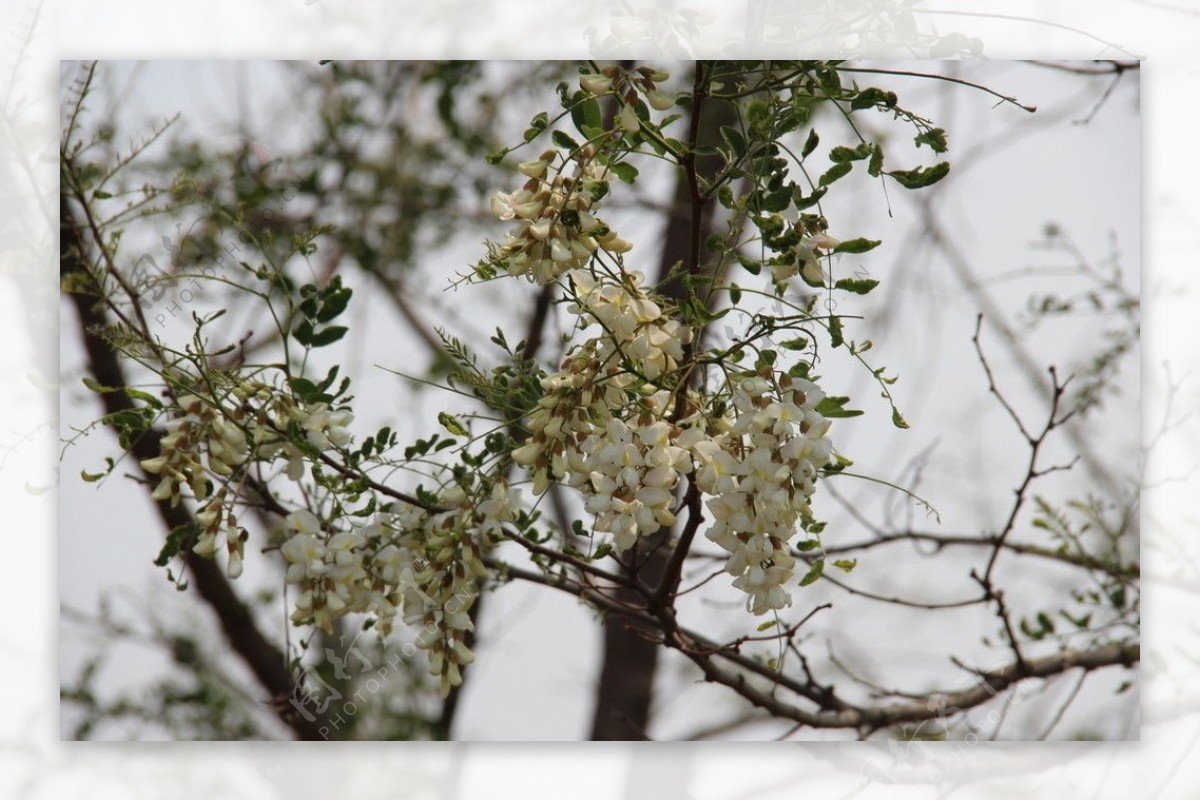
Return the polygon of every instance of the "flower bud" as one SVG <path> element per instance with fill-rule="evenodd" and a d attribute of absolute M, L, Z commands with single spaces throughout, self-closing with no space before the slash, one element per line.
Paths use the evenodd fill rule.
<path fill-rule="evenodd" d="M 528 230 L 530 235 L 534 238 L 540 240 L 545 240 L 550 236 L 551 222 L 551 218 L 543 218 L 529 226 Z"/>
<path fill-rule="evenodd" d="M 801 269 L 801 274 L 804 280 L 809 284 L 813 286 L 823 286 L 825 283 L 825 276 L 819 262 L 816 258 L 810 258 L 805 260 Z"/>
<path fill-rule="evenodd" d="M 646 102 L 653 108 L 660 111 L 664 111 L 674 106 L 675 102 L 673 98 L 663 92 L 656 90 L 650 90 L 646 92 Z"/>
<path fill-rule="evenodd" d="M 599 243 L 608 251 L 614 253 L 624 253 L 630 251 L 634 245 L 629 242 L 616 235 L 615 233 L 610 232 L 598 239 Z"/>
<path fill-rule="evenodd" d="M 227 568 L 227 575 L 230 580 L 235 580 L 242 575 L 244 566 L 242 556 L 239 551 L 234 550 L 229 553 Z"/>
<path fill-rule="evenodd" d="M 522 163 L 518 165 L 518 171 L 531 178 L 537 179 L 541 179 L 545 173 L 548 165 L 546 160 L 541 159 Z"/>
<path fill-rule="evenodd" d="M 622 109 L 619 116 L 619 124 L 622 130 L 629 133 L 634 133 L 638 131 L 640 127 L 640 121 L 632 104 L 625 104 Z"/>
<path fill-rule="evenodd" d="M 585 74 L 580 77 L 580 85 L 583 90 L 594 95 L 603 95 L 609 93 L 612 89 L 612 81 L 609 77 L 599 74 Z"/>
<path fill-rule="evenodd" d="M 564 263 L 569 261 L 573 258 L 570 249 L 559 239 L 554 239 L 551 243 L 551 257 L 553 261 L 560 263 Z"/>

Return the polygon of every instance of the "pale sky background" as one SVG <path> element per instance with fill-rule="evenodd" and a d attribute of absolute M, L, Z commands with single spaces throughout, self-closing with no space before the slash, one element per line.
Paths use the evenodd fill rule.
<path fill-rule="evenodd" d="M 34 357 L 19 295 L 1 293 L 7 347 L 0 356 L 9 377 L 2 398 L 10 423 L 1 491 L 16 531 L 7 563 L 21 569 L 0 587 L 0 600 L 24 613 L 0 634 L 0 667 L 13 685 L 31 689 L 12 698 L 0 732 L 0 773 L 18 794 L 177 792 L 181 786 L 220 796 L 306 794 L 321 786 L 339 795 L 367 792 L 489 794 L 536 797 L 579 793 L 578 776 L 586 775 L 589 795 L 629 794 L 653 784 L 634 747 L 613 745 L 568 750 L 466 746 L 336 749 L 319 758 L 291 749 L 255 750 L 264 760 L 233 746 L 149 752 L 127 748 L 98 750 L 57 744 L 57 689 L 54 495 L 46 493 L 58 469 L 52 411 L 54 366 Z M 56 251 L 45 199 L 54 197 L 54 150 L 57 140 L 57 58 L 78 56 L 226 57 L 266 53 L 310 58 L 343 55 L 492 55 L 537 57 L 596 44 L 570 25 L 604 33 L 613 21 L 573 6 L 565 22 L 542 17 L 532 29 L 506 4 L 489 3 L 485 14 L 466 3 L 404 11 L 409 24 L 397 25 L 400 8 L 366 2 L 348 13 L 327 1 L 303 4 L 279 0 L 254 6 L 179 2 L 169 6 L 132 2 L 25 5 L 9 21 L 11 38 L 29 46 L 6 53 L 5 68 L 16 75 L 2 113 L 15 149 L 5 154 L 3 211 L 23 224 L 23 236 L 5 242 L 9 269 L 38 275 L 52 289 Z M 1196 432 L 1194 419 L 1175 431 L 1152 461 L 1152 474 L 1183 477 L 1147 495 L 1147 597 L 1158 612 L 1147 627 L 1147 643 L 1156 657 L 1148 682 L 1143 747 L 1038 745 L 955 752 L 949 759 L 860 747 L 798 751 L 686 747 L 658 750 L 654 766 L 674 773 L 676 787 L 705 796 L 767 792 L 852 794 L 863 788 L 862 775 L 875 778 L 871 793 L 1019 792 L 1038 795 L 1146 792 L 1144 776 L 1158 777 L 1152 792 L 1194 795 L 1196 754 L 1193 651 L 1196 594 L 1172 590 L 1165 581 L 1195 557 L 1193 498 Z M 1175 100 L 1194 86 L 1196 17 L 1183 3 L 1114 2 L 1087 4 L 1043 1 L 972 5 L 972 18 L 924 14 L 919 24 L 979 35 L 990 57 L 1093 58 L 1126 57 L 1105 41 L 1150 57 L 1143 72 L 1146 109 L 1145 185 L 1148 274 L 1144 417 L 1157 420 L 1165 399 L 1164 360 L 1178 380 L 1195 361 L 1194 291 L 1189 272 L 1197 243 L 1196 164 L 1187 158 L 1191 109 Z M 713 55 L 741 29 L 718 21 L 687 41 L 702 55 Z M 697 2 L 676 7 L 719 15 L 739 12 L 724 4 Z M 949 3 L 929 2 L 922 9 L 951 11 Z M 37 337 L 54 342 L 53 332 L 35 326 Z M 364 24 L 368 12 L 388 24 Z M 1185 381 L 1181 398 L 1196 397 Z"/>

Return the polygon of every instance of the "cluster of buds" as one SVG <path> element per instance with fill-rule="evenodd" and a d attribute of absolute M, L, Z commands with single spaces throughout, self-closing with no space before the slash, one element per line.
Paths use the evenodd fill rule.
<path fill-rule="evenodd" d="M 302 509 L 287 515 L 288 537 L 280 549 L 288 564 L 286 581 L 299 585 L 301 590 L 291 617 L 294 624 L 310 622 L 325 631 L 331 631 L 334 619 L 353 612 L 373 612 L 385 631 L 395 616 L 396 584 L 387 583 L 388 554 L 373 553 L 371 548 L 380 537 L 383 523 L 377 522 L 365 527 L 350 526 L 332 533 L 310 510 Z"/>
<path fill-rule="evenodd" d="M 788 221 L 779 212 L 761 216 L 757 222 L 765 238 L 778 253 L 768 261 L 774 282 L 781 286 L 794 276 L 799 275 L 809 286 L 822 287 L 827 285 L 829 279 L 821 265 L 821 259 L 840 244 L 839 240 L 826 233 L 827 224 L 823 216 L 802 213 L 797 221 Z"/>
<path fill-rule="evenodd" d="M 169 500 L 172 506 L 178 506 L 186 488 L 201 507 L 195 516 L 202 529 L 192 551 L 199 555 L 212 558 L 222 542 L 227 553 L 227 575 L 234 580 L 243 572 L 244 545 L 248 536 L 238 525 L 226 483 L 214 489 L 215 481 L 227 482 L 251 457 L 251 445 L 243 428 L 247 422 L 240 411 L 230 414 L 225 410 L 190 393 L 178 398 L 178 413 L 166 423 L 166 433 L 160 440 L 160 455 L 142 460 L 140 464 L 146 473 L 159 476 L 159 482 L 151 494 L 155 500 Z"/>
<path fill-rule="evenodd" d="M 608 420 L 628 402 L 623 386 L 630 378 L 612 359 L 604 360 L 599 354 L 600 340 L 592 339 L 573 350 L 564 360 L 561 370 L 542 379 L 541 384 L 544 394 L 526 422 L 530 435 L 528 442 L 512 452 L 512 459 L 533 473 L 533 493 L 541 495 L 553 481 L 587 474 L 581 447 L 583 441 L 597 430 L 603 430 Z M 577 486 L 583 482 L 576 479 L 568 483 Z"/>
<path fill-rule="evenodd" d="M 242 429 L 228 418 L 223 410 L 191 394 L 178 398 L 179 413 L 166 423 L 167 432 L 161 439 L 159 456 L 141 461 L 141 465 L 146 472 L 160 476 L 160 482 L 152 493 L 154 500 L 170 500 L 172 506 L 178 506 L 182 496 L 182 489 L 186 486 L 197 501 L 204 501 L 211 493 L 210 472 L 218 476 L 229 476 L 249 458 L 248 441 Z"/>
<path fill-rule="evenodd" d="M 244 547 L 249 535 L 245 529 L 239 528 L 232 504 L 229 500 L 229 489 L 223 485 L 217 489 L 207 503 L 197 513 L 195 518 L 202 528 L 199 536 L 192 550 L 198 555 L 208 558 L 214 557 L 222 541 L 226 550 L 227 576 L 233 580 L 241 576 L 244 565 Z"/>
<path fill-rule="evenodd" d="M 430 672 L 439 678 L 440 691 L 443 697 L 462 682 L 462 667 L 472 662 L 475 657 L 465 640 L 473 627 L 470 611 L 488 574 L 483 558 L 487 540 L 483 532 L 500 530 L 502 526 L 513 521 L 519 508 L 519 494 L 499 480 L 488 489 L 482 484 L 473 495 L 454 485 L 439 496 L 437 512 L 406 505 L 396 513 L 393 524 L 399 532 L 396 541 L 407 567 L 401 589 L 405 623 L 421 627 L 416 644 L 428 654 Z"/>
<path fill-rule="evenodd" d="M 675 106 L 675 99 L 659 89 L 658 85 L 668 80 L 670 76 L 667 71 L 646 66 L 628 70 L 618 65 L 611 65 L 596 73 L 584 73 L 579 80 L 580 88 L 591 95 L 600 96 L 614 94 L 623 101 L 617 121 L 622 131 L 633 133 L 639 129 L 640 123 L 636 110 L 640 94 L 646 104 L 659 111 L 664 111 Z"/>
<path fill-rule="evenodd" d="M 345 446 L 352 437 L 346 428 L 353 416 L 346 410 L 331 410 L 326 403 L 307 404 L 263 382 L 248 380 L 229 388 L 226 398 L 231 404 L 189 393 L 176 399 L 177 412 L 166 424 L 159 455 L 140 462 L 146 472 L 160 477 L 151 497 L 178 505 L 186 492 L 199 504 L 195 517 L 201 531 L 192 549 L 198 556 L 213 557 L 223 545 L 227 555 L 227 575 L 237 579 L 243 571 L 244 547 L 249 534 L 238 526 L 234 508 L 237 497 L 236 485 L 250 460 L 287 459 L 285 474 L 296 482 L 304 476 L 305 454 L 287 437 L 286 430 L 294 423 L 310 445 L 322 451 Z"/>
<path fill-rule="evenodd" d="M 594 147 L 587 144 L 556 168 L 558 150 L 547 150 L 539 159 L 519 165 L 519 169 L 529 180 L 512 194 L 496 192 L 490 200 L 491 209 L 498 218 L 516 222 L 502 245 L 489 245 L 489 260 L 505 269 L 510 275 L 527 277 L 538 284 L 548 284 L 564 272 L 584 266 L 598 250 L 620 255 L 633 247 L 592 214 L 593 205 L 607 190 L 607 167 L 597 161 Z M 566 174 L 567 164 L 575 164 L 574 174 Z"/>

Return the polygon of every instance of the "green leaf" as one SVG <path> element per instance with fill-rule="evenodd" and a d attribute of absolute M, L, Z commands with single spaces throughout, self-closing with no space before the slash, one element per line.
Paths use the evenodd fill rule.
<path fill-rule="evenodd" d="M 82 378 L 83 384 L 90 390 L 99 394 L 103 394 L 116 391 L 116 388 L 103 385 L 100 384 L 92 378 L 86 376 Z"/>
<path fill-rule="evenodd" d="M 886 92 L 876 87 L 868 87 L 858 93 L 851 102 L 851 109 L 856 110 L 863 110 L 881 104 L 888 108 L 894 107 L 899 99 L 894 92 Z"/>
<path fill-rule="evenodd" d="M 159 398 L 151 394 L 141 390 L 130 388 L 125 388 L 126 395 L 132 399 L 140 400 L 155 409 L 160 409 L 164 406 Z"/>
<path fill-rule="evenodd" d="M 602 115 L 600 105 L 596 98 L 592 97 L 587 93 L 580 90 L 575 92 L 572 98 L 571 117 L 577 129 L 586 136 L 587 134 L 586 128 L 599 129 L 602 123 Z"/>
<path fill-rule="evenodd" d="M 735 127 L 731 126 L 720 126 L 720 133 L 722 137 L 728 145 L 735 158 L 743 156 L 747 148 L 747 143 L 745 138 L 741 131 Z"/>
<path fill-rule="evenodd" d="M 935 128 L 920 134 L 915 137 L 915 142 L 918 147 L 924 145 L 929 147 L 936 153 L 945 153 L 948 148 L 947 136 L 945 130 L 941 128 Z"/>
<path fill-rule="evenodd" d="M 766 102 L 757 99 L 749 102 L 747 106 L 746 115 L 747 120 L 751 128 L 762 127 L 766 125 L 770 118 L 770 111 Z"/>
<path fill-rule="evenodd" d="M 81 470 L 81 477 L 84 482 L 93 483 L 103 479 L 107 474 L 107 472 L 95 473 L 90 473 L 85 470 Z"/>
<path fill-rule="evenodd" d="M 825 197 L 825 193 L 829 191 L 829 187 L 823 186 L 817 188 L 811 195 L 805 196 L 804 192 L 798 186 L 792 193 L 792 202 L 798 211 L 802 211 L 821 202 L 821 198 Z"/>
<path fill-rule="evenodd" d="M 872 144 L 864 142 L 853 148 L 842 146 L 836 146 L 831 149 L 829 156 L 831 161 L 837 163 L 860 160 L 870 155 L 873 148 Z"/>
<path fill-rule="evenodd" d="M 818 182 L 820 186 L 824 187 L 834 182 L 849 173 L 853 165 L 849 162 L 842 162 L 833 165 L 831 168 L 821 175 Z"/>
<path fill-rule="evenodd" d="M 931 167 L 920 167 L 906 171 L 891 171 L 886 173 L 907 189 L 917 189 L 931 185 L 944 178 L 950 170 L 950 164 L 946 162 L 942 162 Z"/>
<path fill-rule="evenodd" d="M 900 413 L 898 409 L 893 408 L 892 418 L 892 422 L 895 427 L 902 429 L 908 429 L 910 426 Z"/>
<path fill-rule="evenodd" d="M 813 563 L 808 571 L 798 585 L 802 587 L 810 585 L 817 581 L 823 575 L 825 563 L 823 559 L 818 559 Z"/>
<path fill-rule="evenodd" d="M 438 422 L 452 434 L 458 436 L 469 436 L 469 432 L 465 426 L 454 416 L 446 412 L 439 412 L 438 417 Z"/>
<path fill-rule="evenodd" d="M 176 527 L 169 532 L 163 546 L 154 562 L 156 566 L 165 567 L 173 557 L 190 547 L 201 532 L 201 527 L 195 523 L 188 523 Z"/>
<path fill-rule="evenodd" d="M 618 179 L 628 184 L 632 184 L 640 173 L 634 165 L 622 162 L 608 165 L 608 169 L 616 175 Z"/>
<path fill-rule="evenodd" d="M 843 344 L 844 340 L 840 319 L 836 316 L 830 315 L 830 324 L 831 346 L 835 348 Z"/>
<path fill-rule="evenodd" d="M 570 151 L 578 150 L 579 145 L 573 138 L 564 132 L 556 129 L 552 134 L 551 138 L 555 145 Z"/>
<path fill-rule="evenodd" d="M 734 284 L 729 287 L 730 302 L 734 305 L 738 304 L 742 296 L 742 289 L 736 284 Z"/>
<path fill-rule="evenodd" d="M 871 240 L 864 238 L 855 238 L 843 241 L 833 248 L 832 253 L 848 253 L 859 254 L 867 252 L 880 245 L 882 241 L 876 240 Z"/>
<path fill-rule="evenodd" d="M 857 559 L 838 559 L 833 562 L 834 566 L 846 573 L 851 572 L 855 567 L 857 563 Z"/>
<path fill-rule="evenodd" d="M 288 384 L 295 396 L 305 403 L 315 402 L 319 400 L 323 394 L 320 389 L 315 383 L 308 379 L 300 377 L 288 378 Z"/>
<path fill-rule="evenodd" d="M 348 328 L 344 326 L 330 326 L 314 334 L 310 339 L 311 347 L 320 347 L 331 344 L 341 339 L 347 333 Z"/>
<path fill-rule="evenodd" d="M 335 278 L 339 283 L 326 292 L 322 300 L 321 307 L 315 316 L 316 322 L 325 323 L 331 321 L 345 311 L 352 295 L 352 289 L 347 287 L 341 287 L 339 279 Z"/>
<path fill-rule="evenodd" d="M 801 158 L 805 158 L 808 156 L 815 150 L 819 143 L 819 136 L 815 128 L 812 128 L 801 151 Z"/>
<path fill-rule="evenodd" d="M 739 263 L 742 267 L 753 275 L 759 275 L 762 268 L 762 263 L 758 260 L 737 252 L 736 257 Z"/>
<path fill-rule="evenodd" d="M 297 342 L 306 346 L 310 346 L 314 335 L 314 328 L 312 323 L 307 320 L 302 320 L 293 331 L 293 335 Z"/>
<path fill-rule="evenodd" d="M 853 294 L 864 295 L 868 294 L 873 288 L 879 284 L 879 281 L 872 279 L 840 279 L 835 284 L 835 288 L 853 293 Z"/>
<path fill-rule="evenodd" d="M 859 416 L 864 413 L 860 410 L 853 410 L 844 408 L 845 404 L 849 402 L 851 398 L 844 396 L 826 396 L 823 400 L 814 407 L 816 412 L 824 417 L 831 418 L 845 418 Z"/>
<path fill-rule="evenodd" d="M 756 631 L 765 631 L 771 628 L 775 627 L 779 625 L 778 619 L 772 619 L 764 622 L 760 624 L 756 627 Z"/>
<path fill-rule="evenodd" d="M 808 346 L 809 342 L 808 338 L 800 337 L 799 337 L 782 342 L 779 346 L 785 350 L 798 351 L 805 350 Z"/>

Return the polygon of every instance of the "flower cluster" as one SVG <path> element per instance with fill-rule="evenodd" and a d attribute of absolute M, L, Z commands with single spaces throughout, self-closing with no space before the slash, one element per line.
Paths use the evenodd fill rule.
<path fill-rule="evenodd" d="M 232 476 L 251 456 L 251 445 L 241 424 L 229 418 L 223 409 L 189 393 L 178 398 L 178 414 L 166 423 L 166 434 L 160 439 L 160 455 L 140 461 L 145 473 L 159 475 L 159 482 L 150 496 L 156 500 L 169 500 L 172 506 L 178 506 L 186 487 L 200 505 L 195 517 L 202 529 L 192 550 L 199 555 L 210 557 L 216 553 L 222 540 L 228 555 L 227 573 L 231 579 L 242 574 L 246 532 L 239 528 L 230 503 L 230 493 L 225 485 L 215 488 L 210 476 L 222 480 Z"/>
<path fill-rule="evenodd" d="M 791 604 L 784 586 L 793 575 L 795 562 L 788 545 L 801 523 L 811 515 L 810 501 L 819 471 L 830 462 L 833 447 L 826 435 L 831 422 L 815 409 L 825 396 L 813 382 L 783 374 L 745 378 L 733 387 L 724 413 L 715 417 L 696 412 L 677 424 L 670 421 L 676 394 L 666 389 L 632 399 L 621 388 L 629 385 L 629 372 L 615 368 L 612 353 L 619 337 L 628 343 L 647 322 L 634 323 L 641 315 L 659 320 L 656 306 L 644 298 L 632 300 L 611 286 L 584 286 L 578 305 L 581 313 L 594 315 L 613 334 L 586 342 L 565 360 L 563 370 L 542 380 L 545 393 L 529 420 L 530 441 L 513 451 L 513 460 L 534 472 L 534 492 L 541 493 L 555 480 L 580 490 L 597 532 L 611 533 L 616 550 L 627 551 L 645 534 L 675 523 L 675 491 L 682 477 L 690 474 L 701 492 L 709 496 L 706 505 L 714 521 L 706 536 L 730 554 L 725 569 L 735 577 L 734 585 L 748 594 L 747 608 L 756 615 Z"/>
<path fill-rule="evenodd" d="M 321 451 L 346 445 L 351 439 L 347 427 L 353 416 L 346 410 L 333 411 L 326 403 L 307 404 L 267 384 L 257 381 L 245 381 L 228 390 L 229 405 L 191 393 L 178 397 L 176 414 L 165 424 L 166 432 L 160 442 L 160 455 L 140 462 L 145 472 L 160 476 L 151 497 L 178 505 L 187 489 L 198 505 L 195 518 L 201 530 L 191 551 L 203 557 L 213 557 L 223 544 L 227 554 L 227 575 L 237 579 L 243 571 L 244 547 L 249 534 L 238 526 L 234 506 L 245 465 L 256 460 L 270 461 L 281 456 L 287 459 L 286 475 L 297 482 L 304 476 L 305 455 L 288 437 L 288 428 L 295 424 L 309 445 Z"/>
<path fill-rule="evenodd" d="M 673 387 L 635 391 L 678 370 L 691 330 L 668 317 L 643 289 L 640 274 L 624 272 L 616 282 L 578 271 L 569 275 L 576 299 L 570 310 L 604 330 L 569 353 L 560 371 L 543 379 L 544 394 L 528 421 L 530 441 L 513 451 L 513 460 L 533 471 L 535 493 L 541 493 L 555 480 L 580 490 L 597 532 L 611 533 L 616 550 L 627 551 L 643 535 L 675 522 L 676 489 L 683 475 L 692 474 L 714 520 L 706 535 L 730 554 L 725 569 L 736 577 L 733 585 L 747 593 L 749 611 L 759 614 L 791 604 L 784 585 L 793 575 L 795 562 L 788 545 L 801 521 L 812 514 L 809 505 L 818 471 L 830 462 L 829 421 L 815 410 L 825 395 L 810 381 L 783 374 L 745 378 L 732 387 L 724 412 L 714 417 L 696 412 L 678 423 L 671 422 L 677 396 Z"/>
<path fill-rule="evenodd" d="M 439 677 L 443 696 L 462 681 L 461 667 L 474 659 L 465 638 L 473 626 L 469 613 L 487 571 L 482 560 L 487 534 L 514 520 L 519 498 L 504 482 L 500 482 L 472 497 L 457 486 L 445 491 L 431 509 L 403 502 L 365 526 L 325 524 L 306 508 L 288 515 L 289 535 L 281 550 L 289 565 L 286 579 L 301 588 L 291 619 L 297 625 L 309 623 L 328 631 L 336 618 L 352 613 L 371 614 L 377 634 L 387 637 L 400 613 L 405 623 L 421 628 L 415 644 L 428 652 L 430 672 Z"/>
<path fill-rule="evenodd" d="M 659 84 L 669 79 L 669 72 L 644 65 L 632 71 L 626 71 L 615 64 L 606 68 L 601 73 L 584 73 L 579 80 L 580 86 L 584 91 L 594 95 L 601 96 L 616 92 L 622 94 L 625 100 L 619 121 L 624 130 L 632 132 L 638 129 L 637 117 L 633 110 L 631 99 L 640 93 L 645 96 L 645 102 L 654 109 L 664 111 L 676 105 L 674 98 L 658 89 Z"/>
<path fill-rule="evenodd" d="M 755 615 L 790 605 L 791 599 L 783 585 L 792 577 L 795 561 L 789 551 L 789 542 L 801 522 L 811 515 L 810 501 L 818 471 L 830 462 L 833 447 L 826 435 L 831 422 L 815 410 L 824 395 L 813 382 L 781 374 L 775 381 L 759 376 L 742 380 L 732 391 L 732 408 L 726 418 L 717 422 L 715 434 L 693 427 L 679 439 L 693 456 L 697 486 L 710 497 L 706 504 L 715 521 L 705 535 L 729 554 L 725 570 L 735 576 L 734 585 L 748 594 L 747 607 Z"/>
<path fill-rule="evenodd" d="M 503 244 L 490 246 L 490 259 L 514 276 L 525 276 L 539 284 L 549 283 L 566 271 L 582 267 L 601 248 L 611 253 L 625 253 L 633 246 L 621 238 L 591 212 L 594 202 L 606 192 L 608 168 L 597 161 L 594 147 L 584 145 L 567 163 L 575 163 L 574 174 L 566 174 L 564 163 L 552 178 L 546 178 L 559 154 L 554 150 L 545 151 L 539 159 L 519 165 L 519 170 L 529 179 L 524 186 L 511 194 L 500 192 L 494 193 L 490 203 L 493 212 L 500 220 L 512 220 L 517 224 L 509 231 Z"/>
<path fill-rule="evenodd" d="M 672 392 L 646 383 L 662 380 L 678 369 L 691 329 L 670 318 L 642 288 L 643 278 L 639 273 L 623 273 L 618 281 L 604 281 L 583 270 L 569 274 L 576 298 L 570 309 L 581 317 L 584 324 L 596 323 L 603 331 L 568 354 L 560 371 L 542 380 L 545 393 L 527 422 L 531 440 L 513 452 L 514 461 L 533 470 L 535 493 L 543 493 L 553 479 L 580 489 L 587 497 L 587 510 L 595 515 L 595 531 L 614 534 L 614 546 L 621 551 L 631 548 L 640 534 L 674 523 L 674 491 L 680 476 L 691 467 L 686 451 L 671 443 L 672 425 L 665 419 L 672 405 Z"/>
<path fill-rule="evenodd" d="M 586 509 L 595 516 L 595 531 L 613 533 L 615 549 L 621 551 L 630 549 L 641 535 L 676 523 L 674 490 L 682 475 L 692 468 L 688 452 L 672 442 L 673 425 L 645 411 L 634 426 L 615 418 L 610 419 L 604 431 L 589 436 L 582 445 L 589 482 Z M 668 393 L 662 392 L 655 399 L 654 407 L 665 406 Z"/>

